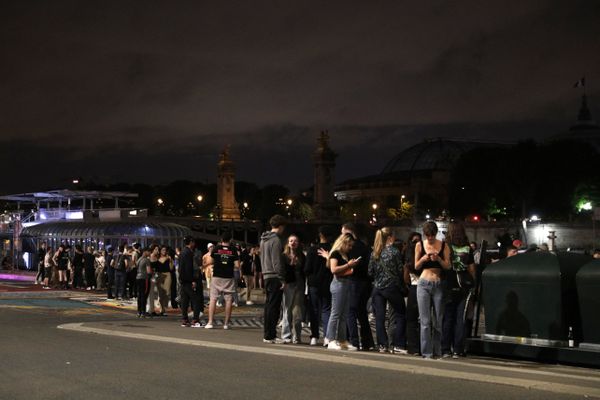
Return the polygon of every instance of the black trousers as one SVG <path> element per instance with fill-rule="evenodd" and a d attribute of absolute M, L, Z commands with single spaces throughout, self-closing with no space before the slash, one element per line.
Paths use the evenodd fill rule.
<path fill-rule="evenodd" d="M 269 340 L 274 340 L 277 335 L 276 329 L 280 314 L 283 292 L 281 289 L 282 283 L 278 278 L 270 278 L 265 280 L 266 299 L 264 311 L 264 339 Z"/>
<path fill-rule="evenodd" d="M 114 268 L 109 266 L 108 268 L 107 275 L 107 297 L 109 298 L 113 298 L 114 296 L 113 287 L 114 289 L 115 276 L 115 272 Z"/>
<path fill-rule="evenodd" d="M 363 349 L 367 349 L 374 346 L 374 343 L 371 329 L 368 318 L 367 304 L 372 292 L 372 285 L 370 281 L 350 280 L 350 304 L 347 324 L 348 328 L 348 338 L 352 345 L 358 347 L 360 343 Z M 360 326 L 360 331 L 359 333 L 358 323 Z"/>
<path fill-rule="evenodd" d="M 309 287 L 310 317 L 311 338 L 317 338 L 318 340 L 320 334 L 319 327 L 322 326 L 323 330 L 323 337 L 326 337 L 328 323 L 331 312 L 331 294 L 329 290 L 325 291 L 317 287 Z"/>
<path fill-rule="evenodd" d="M 406 326 L 407 330 L 406 334 L 407 344 L 407 351 L 412 354 L 416 354 L 420 353 L 420 333 L 419 314 L 417 298 L 417 285 L 409 285 L 409 290 L 406 311 Z"/>
<path fill-rule="evenodd" d="M 83 286 L 83 266 L 79 266 L 77 264 L 74 268 L 73 282 L 72 284 L 73 288 L 78 288 Z"/>
<path fill-rule="evenodd" d="M 386 306 L 389 301 L 394 311 L 395 319 L 394 337 L 393 344 L 404 349 L 406 346 L 405 323 L 405 316 L 406 310 L 403 296 L 400 288 L 396 286 L 391 286 L 384 289 L 374 288 L 372 301 L 375 309 L 377 342 L 379 346 L 383 346 L 387 348 L 389 344 L 387 332 L 385 326 Z"/>
<path fill-rule="evenodd" d="M 177 309 L 179 306 L 177 300 L 180 295 L 178 292 L 178 285 L 177 276 L 175 271 L 171 271 L 171 305 L 173 309 Z"/>
<path fill-rule="evenodd" d="M 136 279 L 138 298 L 137 296 L 137 301 L 138 313 L 141 314 L 147 313 L 146 312 L 147 299 L 150 291 L 150 281 L 147 277 L 146 279 Z"/>
<path fill-rule="evenodd" d="M 138 287 L 136 283 L 137 269 L 137 267 L 135 267 L 127 271 L 126 288 L 127 286 L 127 296 L 131 298 L 136 297 L 137 295 L 137 289 Z"/>
<path fill-rule="evenodd" d="M 42 262 L 38 263 L 38 271 L 36 277 L 36 282 L 40 281 L 40 282 L 44 280 L 45 278 L 45 271 L 44 264 L 45 263 Z"/>
<path fill-rule="evenodd" d="M 89 287 L 95 287 L 96 285 L 96 281 L 95 272 L 93 267 L 90 268 L 86 267 L 85 270 L 85 276 L 86 286 Z"/>
<path fill-rule="evenodd" d="M 193 313 L 193 321 L 199 321 L 199 315 L 201 311 L 203 304 L 203 299 L 201 298 L 202 288 L 201 284 L 196 286 L 196 289 L 193 288 L 192 283 L 181 283 L 181 291 L 180 298 L 181 302 L 180 307 L 182 315 L 182 319 L 187 322 L 188 318 L 188 307 L 191 305 Z"/>

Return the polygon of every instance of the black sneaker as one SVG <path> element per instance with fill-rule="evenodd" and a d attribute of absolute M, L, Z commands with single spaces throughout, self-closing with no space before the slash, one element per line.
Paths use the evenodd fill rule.
<path fill-rule="evenodd" d="M 379 345 L 378 348 L 379 353 L 387 353 L 388 351 L 387 347 L 383 345 Z"/>
<path fill-rule="evenodd" d="M 181 324 L 182 327 L 190 327 L 191 325 L 189 321 L 190 320 L 183 320 Z"/>

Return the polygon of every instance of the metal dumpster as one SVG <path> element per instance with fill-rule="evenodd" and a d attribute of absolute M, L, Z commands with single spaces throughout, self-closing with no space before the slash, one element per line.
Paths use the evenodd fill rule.
<path fill-rule="evenodd" d="M 600 317 L 599 313 L 600 307 L 600 260 L 594 260 L 581 268 L 577 274 L 576 281 L 582 326 L 582 335 L 580 348 L 587 348 L 591 350 L 600 350 Z"/>
<path fill-rule="evenodd" d="M 485 322 L 485 333 L 482 339 L 525 344 L 548 346 L 567 346 L 568 329 L 572 326 L 576 341 L 582 337 L 575 277 L 579 269 L 591 260 L 591 257 L 579 254 L 567 253 L 534 252 L 517 255 L 487 266 L 482 276 L 482 285 Z"/>

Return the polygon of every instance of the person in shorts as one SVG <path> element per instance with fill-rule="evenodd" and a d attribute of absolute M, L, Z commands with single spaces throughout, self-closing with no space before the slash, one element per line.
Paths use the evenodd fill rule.
<path fill-rule="evenodd" d="M 224 329 L 229 329 L 229 325 L 232 308 L 233 296 L 236 290 L 236 285 L 234 277 L 234 269 L 240 269 L 239 255 L 236 247 L 230 244 L 232 237 L 230 232 L 227 232 L 222 235 L 221 243 L 217 245 L 212 253 L 213 263 L 213 274 L 210 289 L 209 318 L 205 328 L 208 329 L 213 329 L 213 319 L 216 307 L 217 298 L 222 295 L 225 300 L 225 312 Z"/>
<path fill-rule="evenodd" d="M 44 272 L 43 289 L 50 289 L 50 282 L 52 278 L 53 274 L 54 265 L 53 256 L 53 250 L 50 246 L 45 249 L 46 253 L 42 261 L 43 262 Z"/>

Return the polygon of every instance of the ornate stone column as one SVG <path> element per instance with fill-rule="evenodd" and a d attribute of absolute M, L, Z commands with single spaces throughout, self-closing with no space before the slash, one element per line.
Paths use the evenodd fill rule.
<path fill-rule="evenodd" d="M 235 167 L 229 156 L 230 152 L 230 147 L 228 144 L 219 156 L 218 167 L 217 192 L 217 202 L 216 213 L 220 219 L 231 219 L 240 220 L 240 215 L 238 205 L 235 200 L 234 185 L 235 187 Z"/>
<path fill-rule="evenodd" d="M 335 169 L 335 160 L 337 156 L 329 146 L 329 136 L 327 131 L 322 131 L 318 139 L 318 146 L 314 154 L 314 206 L 313 204 L 314 218 L 317 220 L 337 220 L 339 217 L 339 209 L 334 194 L 334 189 L 335 181 L 334 177 Z"/>

